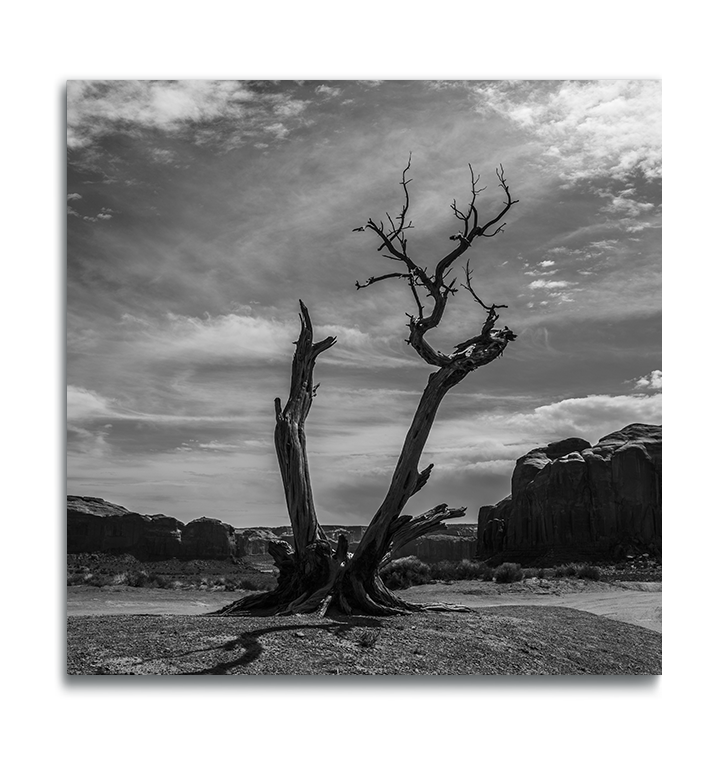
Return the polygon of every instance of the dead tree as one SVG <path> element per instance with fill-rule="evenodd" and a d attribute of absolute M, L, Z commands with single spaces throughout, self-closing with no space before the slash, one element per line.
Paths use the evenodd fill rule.
<path fill-rule="evenodd" d="M 278 540 L 269 549 L 279 570 L 277 589 L 244 598 L 219 611 L 219 615 L 248 614 L 259 612 L 285 614 L 336 609 L 347 614 L 388 615 L 420 608 L 393 595 L 379 578 L 379 568 L 393 550 L 426 534 L 446 529 L 444 521 L 462 516 L 466 508 L 450 508 L 444 503 L 416 517 L 402 513 L 409 499 L 428 482 L 433 465 L 419 471 L 419 461 L 442 400 L 448 391 L 472 372 L 496 359 L 516 337 L 508 328 L 495 328 L 503 304 L 485 304 L 473 288 L 469 260 L 464 266 L 464 283 L 459 283 L 481 307 L 484 315 L 479 333 L 458 344 L 450 355 L 437 350 L 426 339 L 427 334 L 440 325 L 449 299 L 458 292 L 457 279 L 450 276 L 460 257 L 477 241 L 499 235 L 505 226 L 503 219 L 517 200 L 512 198 L 502 166 L 495 172 L 504 198 L 498 214 L 482 223 L 477 209 L 478 181 L 470 165 L 471 199 L 465 210 L 453 203 L 451 209 L 459 222 L 460 230 L 449 238 L 457 244 L 429 270 L 409 256 L 407 234 L 410 229 L 409 160 L 401 179 L 404 199 L 399 215 L 377 221 L 371 220 L 354 231 L 371 232 L 379 241 L 378 253 L 399 265 L 397 270 L 355 284 L 358 290 L 388 279 L 402 279 L 409 285 L 416 311 L 409 315 L 407 343 L 435 370 L 429 376 L 401 451 L 385 497 L 353 554 L 348 554 L 348 544 L 343 535 L 334 546 L 318 524 L 311 488 L 304 427 L 316 389 L 312 379 L 316 358 L 336 342 L 332 336 L 314 344 L 311 320 L 306 306 L 300 301 L 301 330 L 293 359 L 290 394 L 284 408 L 276 398 L 275 444 L 293 533 L 293 546 Z"/>

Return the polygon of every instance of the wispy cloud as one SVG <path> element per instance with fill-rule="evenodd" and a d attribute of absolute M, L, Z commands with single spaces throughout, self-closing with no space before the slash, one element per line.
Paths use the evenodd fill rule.
<path fill-rule="evenodd" d="M 662 389 L 662 371 L 658 369 L 652 371 L 648 374 L 637 379 L 634 383 L 636 390 L 641 390 L 658 391 Z"/>
<path fill-rule="evenodd" d="M 601 191 L 600 195 L 608 198 L 611 200 L 600 210 L 614 216 L 629 218 L 637 218 L 641 216 L 646 216 L 654 211 L 657 205 L 655 203 L 641 200 L 638 196 L 634 188 L 627 188 L 615 194 Z"/>
<path fill-rule="evenodd" d="M 294 319 L 283 320 L 245 313 L 231 313 L 217 316 L 207 315 L 202 318 L 168 313 L 164 319 L 150 321 L 130 315 L 123 316 L 128 328 L 128 342 L 137 356 L 150 361 L 157 360 L 199 367 L 213 363 L 232 363 L 239 367 L 246 365 L 286 364 L 292 357 L 294 343 L 298 337 L 299 326 Z M 344 325 L 319 325 L 314 330 L 316 341 L 331 336 L 337 339 L 336 344 L 322 356 L 322 364 L 345 366 L 366 370 L 412 366 L 416 363 L 409 353 L 397 352 L 396 342 Z"/>
<path fill-rule="evenodd" d="M 89 423 L 110 422 L 125 420 L 137 423 L 186 425 L 236 423 L 247 418 L 247 412 L 239 412 L 235 415 L 172 413 L 157 413 L 137 410 L 124 405 L 117 399 L 109 398 L 91 390 L 70 385 L 67 389 L 67 417 L 69 425 L 76 427 Z"/>
<path fill-rule="evenodd" d="M 570 287 L 573 283 L 562 280 L 549 280 L 539 279 L 531 282 L 529 286 L 532 289 L 553 289 Z"/>
<path fill-rule="evenodd" d="M 609 81 L 547 82 L 508 81 L 481 85 L 474 88 L 478 111 L 498 113 L 529 133 L 540 145 L 544 162 L 569 182 L 609 177 L 621 180 L 640 170 L 647 178 L 658 178 L 661 173 L 661 145 L 660 82 L 652 80 L 632 81 Z"/>
<path fill-rule="evenodd" d="M 510 426 L 539 439 L 545 439 L 543 443 L 572 436 L 592 438 L 592 442 L 602 436 L 631 423 L 661 424 L 661 395 L 591 395 L 583 398 L 572 398 L 541 406 L 528 413 L 518 414 L 505 419 Z"/>
<path fill-rule="evenodd" d="M 91 390 L 68 384 L 67 391 L 67 418 L 70 423 L 90 419 L 106 419 L 118 416 L 118 413 L 111 400 Z"/>
<path fill-rule="evenodd" d="M 248 82 L 234 81 L 189 80 L 185 81 L 69 81 L 67 89 L 68 148 L 77 150 L 91 147 L 96 141 L 112 132 L 132 133 L 141 130 L 158 130 L 171 135 L 189 134 L 198 144 L 231 143 L 229 147 L 243 141 L 243 135 L 256 140 L 262 136 L 284 139 L 291 130 L 277 118 L 297 122 L 307 104 L 279 90 L 258 89 Z M 165 149 L 155 149 L 152 157 L 159 163 L 170 163 L 174 160 L 172 152 Z"/>
<path fill-rule="evenodd" d="M 342 93 L 342 89 L 336 87 L 332 87 L 324 84 L 319 86 L 315 89 L 315 93 L 322 96 L 329 97 L 339 97 Z"/>

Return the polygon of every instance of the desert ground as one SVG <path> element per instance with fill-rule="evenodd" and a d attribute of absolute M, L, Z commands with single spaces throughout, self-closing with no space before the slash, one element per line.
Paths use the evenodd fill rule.
<path fill-rule="evenodd" d="M 661 582 L 636 581 L 598 582 L 564 578 L 548 580 L 531 578 L 515 584 L 498 584 L 472 580 L 416 586 L 396 593 L 409 601 L 424 604 L 446 603 L 477 609 L 484 609 L 502 606 L 548 606 L 572 608 L 661 632 Z M 197 615 L 216 611 L 241 596 L 239 592 L 136 588 L 121 586 L 107 586 L 100 588 L 88 586 L 68 587 L 67 616 L 124 615 Z"/>
<path fill-rule="evenodd" d="M 296 616 L 224 618 L 206 616 L 247 592 L 149 588 L 72 586 L 67 589 L 67 639 L 68 675 L 222 674 L 226 675 L 379 674 L 489 675 L 494 674 L 661 674 L 661 583 L 656 581 L 592 581 L 575 578 L 527 578 L 518 583 L 502 584 L 473 580 L 415 586 L 398 592 L 405 599 L 423 604 L 445 603 L 465 607 L 464 612 L 431 610 L 393 618 Z"/>

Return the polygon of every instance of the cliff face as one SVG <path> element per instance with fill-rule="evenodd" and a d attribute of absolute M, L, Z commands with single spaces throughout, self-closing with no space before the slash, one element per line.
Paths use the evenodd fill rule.
<path fill-rule="evenodd" d="M 243 555 L 243 551 L 238 548 L 236 541 L 235 530 L 232 526 L 215 519 L 202 517 L 189 523 L 182 528 L 182 554 L 184 558 L 209 559 L 225 559 Z"/>
<path fill-rule="evenodd" d="M 628 552 L 647 552 L 657 556 L 661 551 L 661 498 L 662 426 L 634 424 L 602 438 L 594 447 L 581 438 L 572 438 L 530 451 L 518 460 L 512 477 L 511 496 L 493 506 L 483 506 L 479 511 L 477 556 L 482 559 L 497 555 L 513 555 L 520 559 L 533 560 L 548 553 L 563 557 L 590 558 L 617 557 Z"/>
<path fill-rule="evenodd" d="M 193 559 L 228 559 L 243 555 L 236 544 L 234 528 L 215 519 L 200 518 L 186 525 L 175 518 L 163 515 L 145 515 L 131 512 L 121 506 L 110 503 L 99 498 L 67 496 L 67 553 L 97 553 L 130 554 L 142 560 L 157 560 L 174 558 Z"/>
<path fill-rule="evenodd" d="M 269 552 L 269 544 L 274 541 L 279 540 L 284 540 L 288 542 L 292 545 L 292 536 L 281 533 L 278 535 L 273 529 L 267 528 L 244 528 L 235 530 L 235 538 L 238 549 L 242 555 L 261 557 L 269 561 L 271 560 Z"/>
<path fill-rule="evenodd" d="M 459 561 L 463 559 L 472 559 L 476 551 L 476 536 L 468 537 L 442 533 L 428 535 L 411 542 L 392 552 L 392 559 L 408 556 L 415 556 L 429 564 L 445 561 Z"/>

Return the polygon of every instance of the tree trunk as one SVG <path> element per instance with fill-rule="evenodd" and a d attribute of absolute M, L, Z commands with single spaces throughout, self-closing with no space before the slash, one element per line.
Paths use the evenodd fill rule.
<path fill-rule="evenodd" d="M 318 524 L 310 480 L 304 426 L 315 392 L 312 377 L 316 357 L 336 342 L 332 336 L 313 345 L 311 320 L 307 309 L 301 301 L 301 331 L 294 356 L 289 400 L 282 411 L 280 399 L 276 399 L 275 446 L 293 533 L 294 547 L 282 541 L 273 541 L 269 548 L 279 572 L 277 588 L 270 592 L 248 596 L 218 611 L 215 615 L 262 614 L 286 614 L 329 610 L 330 606 L 348 614 L 390 615 L 421 608 L 399 598 L 386 588 L 379 576 L 379 569 L 393 550 L 421 536 L 446 529 L 444 521 L 465 515 L 465 508 L 451 509 L 442 504 L 418 516 L 403 515 L 402 510 L 410 499 L 428 480 L 433 465 L 418 472 L 418 464 L 441 402 L 447 392 L 475 368 L 487 361 L 487 357 L 475 361 L 461 360 L 440 368 L 429 377 L 408 432 L 386 496 L 365 533 L 354 555 L 349 555 L 347 540 L 341 537 L 334 549 Z"/>
<path fill-rule="evenodd" d="M 418 471 L 418 464 L 441 402 L 448 390 L 460 381 L 468 372 L 445 367 L 430 375 L 408 432 L 387 493 L 364 535 L 358 548 L 349 560 L 337 583 L 334 600 L 343 611 L 349 612 L 357 607 L 376 614 L 387 614 L 412 607 L 388 591 L 378 577 L 378 568 L 391 550 L 429 533 L 445 529 L 444 520 L 464 516 L 465 508 L 449 510 L 445 503 L 418 517 L 402 516 L 401 512 L 410 498 L 422 488 L 429 478 L 432 465 L 422 471 Z"/>
<path fill-rule="evenodd" d="M 304 303 L 300 301 L 301 330 L 293 359 L 289 399 L 283 409 L 279 398 L 275 399 L 276 421 L 274 439 L 293 535 L 293 548 L 283 541 L 272 541 L 269 550 L 279 571 L 277 588 L 271 592 L 249 596 L 224 608 L 218 614 L 237 614 L 252 610 L 280 613 L 289 613 L 314 606 L 315 596 L 335 579 L 339 565 L 331 545 L 318 524 L 312 491 L 307 454 L 304 424 L 311 407 L 316 388 L 313 382 L 313 371 L 316 358 L 335 343 L 335 337 L 329 337 L 318 343 L 313 343 L 313 332 L 309 313 Z"/>
<path fill-rule="evenodd" d="M 293 362 L 290 396 L 284 410 L 276 398 L 275 444 L 294 536 L 294 549 L 282 542 L 273 544 L 272 553 L 280 573 L 276 591 L 243 599 L 221 610 L 218 614 L 235 614 L 263 608 L 278 613 L 325 611 L 330 604 L 343 612 L 385 615 L 419 608 L 396 597 L 383 585 L 378 572 L 393 550 L 428 533 L 446 529 L 444 521 L 464 515 L 465 509 L 449 509 L 444 503 L 417 517 L 401 514 L 409 499 L 423 487 L 431 474 L 432 465 L 419 472 L 418 464 L 443 397 L 469 373 L 499 357 L 515 335 L 507 327 L 500 331 L 494 328 L 501 305 L 485 304 L 472 288 L 469 261 L 465 267 L 466 289 L 487 314 L 479 334 L 457 345 L 453 354 L 438 352 L 425 339 L 425 335 L 440 325 L 448 299 L 457 292 L 455 279 L 447 281 L 452 266 L 470 247 L 475 240 L 494 237 L 504 230 L 502 219 L 518 201 L 513 199 L 502 166 L 495 171 L 505 198 L 499 213 L 482 224 L 476 206 L 479 179 L 471 169 L 471 199 L 466 211 L 460 210 L 453 201 L 452 210 L 462 225 L 461 230 L 449 238 L 458 244 L 436 264 L 434 273 L 420 266 L 408 255 L 406 231 L 413 226 L 407 218 L 409 205 L 409 159 L 401 180 L 405 199 L 399 216 L 377 223 L 369 219 L 366 225 L 353 231 L 370 231 L 378 237 L 385 257 L 399 263 L 404 269 L 369 278 L 365 283 L 356 282 L 357 290 L 388 279 L 406 279 L 417 307 L 417 315 L 410 315 L 408 342 L 423 360 L 438 369 L 429 378 L 404 443 L 386 496 L 366 530 L 354 555 L 349 555 L 347 542 L 341 539 L 334 551 L 317 522 L 309 475 L 304 426 L 315 391 L 311 377 L 316 357 L 336 342 L 332 336 L 313 345 L 312 326 L 307 309 L 301 300 L 301 329 Z M 425 312 L 426 297 L 432 305 L 429 314 Z M 427 292 L 421 300 L 420 288 Z"/>

